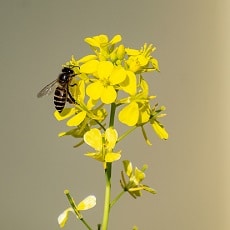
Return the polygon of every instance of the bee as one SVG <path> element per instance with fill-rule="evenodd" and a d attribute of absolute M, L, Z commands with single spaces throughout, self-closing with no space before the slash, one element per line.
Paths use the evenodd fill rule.
<path fill-rule="evenodd" d="M 53 81 L 44 87 L 37 95 L 38 98 L 51 93 L 55 85 L 57 85 L 57 86 L 54 93 L 54 103 L 56 110 L 60 113 L 61 113 L 65 106 L 67 100 L 70 104 L 76 103 L 69 90 L 69 86 L 73 86 L 77 84 L 71 85 L 70 84 L 70 83 L 73 77 L 77 75 L 77 74 L 74 73 L 73 69 L 72 69 L 68 67 L 64 67 L 58 77 L 58 78 Z"/>

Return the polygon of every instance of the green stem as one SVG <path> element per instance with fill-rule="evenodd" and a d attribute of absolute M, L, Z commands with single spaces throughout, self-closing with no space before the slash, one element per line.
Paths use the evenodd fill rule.
<path fill-rule="evenodd" d="M 105 183 L 106 181 L 105 190 L 104 207 L 104 211 L 101 229 L 103 230 L 107 230 L 108 226 L 110 210 L 110 205 L 111 187 L 111 181 L 112 167 L 112 163 L 110 162 L 106 162 L 105 175 Z M 116 104 L 114 103 L 111 104 L 110 116 L 109 127 L 113 127 L 114 125 L 115 114 L 116 108 Z"/>
<path fill-rule="evenodd" d="M 64 192 L 68 199 L 70 204 L 73 209 L 75 213 L 82 223 L 86 226 L 88 230 L 92 230 L 92 229 L 84 219 L 80 212 L 78 211 L 75 203 L 69 192 L 69 190 L 65 190 Z"/>
<path fill-rule="evenodd" d="M 114 125 L 115 112 L 116 108 L 116 104 L 114 103 L 111 104 L 110 118 L 109 127 L 113 127 Z"/>
<path fill-rule="evenodd" d="M 95 120 L 94 120 L 105 132 L 106 129 L 105 128 L 99 121 Z"/>
<path fill-rule="evenodd" d="M 104 207 L 104 211 L 102 225 L 102 230 L 107 230 L 108 226 L 109 217 L 110 209 L 110 204 L 111 188 L 111 177 L 112 167 L 112 163 L 108 163 L 106 164 L 105 175 L 106 185 L 105 190 L 105 194 Z"/>
<path fill-rule="evenodd" d="M 128 130 L 119 137 L 117 141 L 118 142 L 125 138 L 127 135 L 134 131 L 137 127 L 138 126 L 133 126 L 132 128 Z"/>
<path fill-rule="evenodd" d="M 122 192 L 118 194 L 114 200 L 110 203 L 110 208 L 118 201 L 125 192 L 124 189 Z"/>

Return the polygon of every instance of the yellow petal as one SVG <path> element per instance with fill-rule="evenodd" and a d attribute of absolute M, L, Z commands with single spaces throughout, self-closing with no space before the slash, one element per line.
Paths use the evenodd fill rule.
<path fill-rule="evenodd" d="M 110 44 L 115 44 L 121 41 L 122 39 L 121 35 L 116 35 L 111 39 Z"/>
<path fill-rule="evenodd" d="M 108 61 L 101 61 L 98 66 L 98 77 L 101 79 L 108 79 L 108 78 L 110 75 L 113 69 L 114 68 L 112 63 Z"/>
<path fill-rule="evenodd" d="M 141 79 L 141 83 L 140 83 L 142 90 L 142 97 L 148 97 L 149 89 L 148 83 L 143 79 Z"/>
<path fill-rule="evenodd" d="M 96 72 L 99 64 L 99 61 L 95 60 L 92 60 L 87 62 L 82 65 L 81 65 L 80 69 L 81 73 L 91 74 Z"/>
<path fill-rule="evenodd" d="M 120 152 L 116 153 L 112 152 L 106 154 L 105 158 L 105 162 L 113 162 L 119 160 L 121 157 L 121 153 L 120 155 L 121 150 Z"/>
<path fill-rule="evenodd" d="M 66 209 L 63 213 L 61 213 L 58 218 L 58 223 L 62 229 L 64 227 L 68 219 L 69 213 L 70 212 L 74 212 L 72 208 L 70 208 Z"/>
<path fill-rule="evenodd" d="M 59 121 L 66 119 L 71 116 L 75 114 L 75 109 L 73 108 L 64 108 L 62 112 L 60 113 L 56 110 L 54 113 L 55 118 Z"/>
<path fill-rule="evenodd" d="M 120 85 L 124 91 L 130 94 L 131 95 L 135 95 L 136 93 L 136 87 L 137 89 L 136 80 L 136 75 L 131 71 L 126 71 L 127 76 L 125 80 L 125 82 L 124 80 L 121 84 L 120 82 Z"/>
<path fill-rule="evenodd" d="M 100 47 L 100 45 L 98 41 L 96 39 L 92 38 L 85 38 L 84 41 L 90 45 L 96 47 Z"/>
<path fill-rule="evenodd" d="M 146 57 L 142 55 L 138 55 L 137 58 L 140 65 L 140 66 L 144 66 L 148 64 L 149 58 L 146 58 Z"/>
<path fill-rule="evenodd" d="M 120 45 L 117 50 L 117 58 L 121 60 L 124 58 L 125 54 L 125 49 L 124 45 Z"/>
<path fill-rule="evenodd" d="M 92 38 L 94 41 L 91 45 L 98 47 L 101 47 L 102 44 L 107 44 L 109 40 L 107 35 L 101 34 L 102 35 L 95 36 Z"/>
<path fill-rule="evenodd" d="M 77 126 L 84 120 L 86 116 L 86 112 L 84 111 L 82 111 L 80 112 L 74 116 L 70 119 L 68 120 L 67 125 L 68 126 Z"/>
<path fill-rule="evenodd" d="M 143 190 L 147 191 L 153 194 L 156 194 L 157 193 L 155 189 L 153 189 L 148 186 L 144 185 L 143 188 Z"/>
<path fill-rule="evenodd" d="M 118 117 L 121 122 L 129 126 L 133 126 L 136 125 L 139 117 L 139 108 L 136 102 L 131 102 L 131 103 L 122 109 L 119 114 Z"/>
<path fill-rule="evenodd" d="M 124 168 L 126 173 L 128 177 L 131 177 L 133 169 L 132 164 L 129 160 L 124 160 L 123 163 Z"/>
<path fill-rule="evenodd" d="M 145 173 L 144 172 L 140 170 L 136 167 L 135 170 L 135 174 L 134 172 L 136 181 L 138 184 L 145 178 Z"/>
<path fill-rule="evenodd" d="M 109 78 L 110 83 L 111 85 L 115 85 L 120 83 L 124 81 L 126 78 L 126 72 L 123 67 L 114 67 L 112 72 Z"/>
<path fill-rule="evenodd" d="M 106 129 L 105 136 L 105 137 L 107 141 L 108 142 L 106 146 L 107 148 L 112 150 L 115 146 L 116 142 L 117 142 L 118 134 L 116 130 L 116 129 L 109 127 L 111 128 Z"/>
<path fill-rule="evenodd" d="M 131 56 L 135 56 L 140 54 L 140 51 L 135 49 L 126 48 L 125 50 L 127 54 Z"/>
<path fill-rule="evenodd" d="M 157 122 L 155 120 L 152 125 L 152 126 L 154 129 L 157 135 L 162 139 L 163 139 L 167 140 L 168 138 L 168 134 L 164 127 Z"/>
<path fill-rule="evenodd" d="M 87 197 L 78 204 L 77 207 L 78 210 L 87 210 L 94 207 L 96 204 L 96 197 L 92 195 L 91 195 Z"/>
<path fill-rule="evenodd" d="M 85 63 L 89 61 L 97 59 L 97 56 L 95 55 L 89 55 L 85 56 L 77 61 L 80 63 Z"/>
<path fill-rule="evenodd" d="M 138 111 L 140 111 L 139 115 L 140 114 L 138 122 L 139 123 L 143 124 L 144 123 L 148 122 L 150 117 L 150 108 L 149 104 L 145 104 L 141 106 L 143 107 Z"/>
<path fill-rule="evenodd" d="M 91 83 L 91 84 L 87 86 L 86 90 L 86 94 L 91 98 L 94 100 L 98 100 L 101 96 L 102 92 L 104 88 L 104 87 L 101 83 L 100 81 L 95 81 L 97 82 Z"/>
<path fill-rule="evenodd" d="M 114 102 L 116 100 L 117 94 L 114 88 L 112 87 L 114 86 L 106 86 L 108 87 L 104 87 L 101 93 L 101 101 L 106 104 L 110 104 Z"/>
<path fill-rule="evenodd" d="M 104 162 L 104 158 L 103 155 L 99 152 L 95 152 L 97 153 L 87 153 L 84 155 L 92 158 L 101 162 Z"/>
<path fill-rule="evenodd" d="M 98 151 L 100 151 L 102 148 L 102 137 L 101 133 L 99 129 L 94 128 L 84 134 L 84 139 L 85 143 L 86 143 L 93 148 Z"/>
<path fill-rule="evenodd" d="M 80 101 L 84 101 L 85 95 L 85 81 L 84 80 L 80 80 L 78 83 L 79 93 L 78 98 Z"/>
<path fill-rule="evenodd" d="M 160 71 L 158 63 L 158 60 L 154 58 L 151 58 L 150 61 L 152 65 L 155 70 Z"/>

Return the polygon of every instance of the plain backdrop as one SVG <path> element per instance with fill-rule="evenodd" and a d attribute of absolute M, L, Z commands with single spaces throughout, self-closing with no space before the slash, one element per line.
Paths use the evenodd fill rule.
<path fill-rule="evenodd" d="M 112 209 L 109 230 L 131 229 L 134 224 L 140 229 L 177 230 L 230 230 L 230 153 L 229 148 L 230 104 L 229 81 L 230 75 L 229 65 L 230 55 L 230 3 L 226 0 L 181 0 L 167 1 L 145 0 L 140 1 L 122 0 L 113 1 L 107 0 L 92 1 L 88 0 L 45 1 L 27 0 L 1 0 L 0 5 L 0 75 L 0 95 L 1 101 L 0 124 L 0 227 L 5 230 L 22 230 L 59 229 L 56 218 L 69 205 L 63 192 L 67 188 L 78 202 L 91 193 L 97 196 L 97 207 L 85 213 L 86 219 L 95 227 L 101 221 L 104 191 L 104 177 L 101 165 L 83 155 L 87 149 L 83 147 L 76 149 L 71 147 L 78 142 L 71 137 L 58 138 L 57 133 L 68 129 L 64 123 L 58 123 L 53 116 L 54 109 L 52 96 L 37 100 L 36 95 L 39 90 L 58 76 L 62 64 L 69 60 L 72 54 L 79 58 L 91 52 L 88 45 L 84 43 L 83 38 L 106 33 L 110 38 L 117 34 L 122 34 L 124 45 L 139 49 L 145 42 L 154 44 L 157 48 L 155 55 L 159 62 L 161 72 L 150 76 L 151 91 L 158 96 L 157 101 L 167 107 L 167 116 L 163 121 L 170 135 L 169 141 L 158 140 L 152 131 L 148 130 L 149 137 L 153 143 L 152 147 L 146 146 L 140 132 L 134 133 L 127 138 L 127 142 L 119 146 L 123 151 L 123 159 L 129 159 L 140 168 L 145 162 L 149 165 L 146 182 L 158 191 L 157 196 L 144 193 L 142 198 L 135 200 L 127 195 Z M 113 197 L 119 191 L 120 161 L 113 166 Z M 83 225 L 72 216 L 64 229 L 85 229 Z"/>

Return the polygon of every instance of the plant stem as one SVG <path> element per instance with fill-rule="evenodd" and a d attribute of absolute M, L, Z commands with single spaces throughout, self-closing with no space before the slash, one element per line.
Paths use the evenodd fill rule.
<path fill-rule="evenodd" d="M 137 127 L 138 126 L 133 126 L 132 128 L 128 130 L 119 137 L 117 141 L 118 142 L 122 140 L 124 138 L 130 133 L 134 131 Z"/>
<path fill-rule="evenodd" d="M 110 162 L 106 162 L 105 175 L 105 184 L 106 182 L 105 189 L 104 207 L 104 211 L 101 229 L 103 230 L 107 230 L 108 226 L 110 209 L 110 205 L 111 187 L 111 181 L 112 167 L 112 163 Z M 116 108 L 116 104 L 112 102 L 110 112 L 110 116 L 109 127 L 113 127 L 114 125 L 115 114 Z"/>
<path fill-rule="evenodd" d="M 105 179 L 106 183 L 105 192 L 104 209 L 103 219 L 102 224 L 102 230 L 107 230 L 108 226 L 109 217 L 110 209 L 110 203 L 111 187 L 111 177 L 112 167 L 112 163 L 108 163 L 106 164 L 105 175 Z"/>
<path fill-rule="evenodd" d="M 113 127 L 114 125 L 115 112 L 116 108 L 116 104 L 114 103 L 112 103 L 111 106 L 110 114 L 110 118 L 109 127 Z"/>
<path fill-rule="evenodd" d="M 110 204 L 110 208 L 112 208 L 112 207 L 121 197 L 125 192 L 124 189 L 123 191 L 119 193 L 116 197 Z"/>

